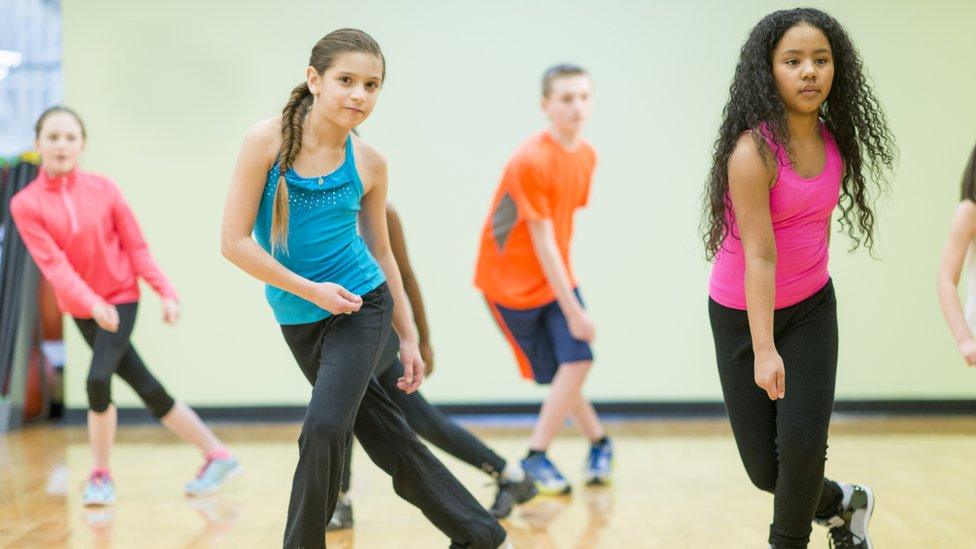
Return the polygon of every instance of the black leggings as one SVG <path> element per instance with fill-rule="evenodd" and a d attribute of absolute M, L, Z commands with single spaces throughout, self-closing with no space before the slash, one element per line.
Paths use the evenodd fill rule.
<path fill-rule="evenodd" d="M 798 304 L 774 311 L 774 342 L 785 366 L 785 398 L 773 402 L 754 380 L 754 356 L 746 311 L 727 308 L 709 299 L 709 313 L 716 351 L 719 373 L 726 407 L 740 455 L 750 479 L 758 488 L 774 494 L 774 514 L 768 541 L 778 547 L 807 548 L 813 517 L 828 517 L 837 511 L 842 495 L 837 484 L 824 478 L 828 428 L 833 405 L 838 346 L 836 303 L 832 282 L 828 282 L 820 291 Z"/>
<path fill-rule="evenodd" d="M 394 491 L 422 511 L 429 520 L 452 540 L 452 547 L 495 549 L 507 535 L 497 522 L 428 450 L 418 439 L 372 374 L 390 332 L 393 302 L 390 292 L 384 284 L 364 295 L 361 309 L 354 314 L 331 316 L 319 322 L 281 327 L 285 339 L 303 372 L 313 387 L 299 439 L 299 459 L 293 482 L 284 539 L 284 547 L 324 548 L 326 524 L 335 510 L 347 446 L 354 432 L 372 461 L 392 477 Z"/>
<path fill-rule="evenodd" d="M 90 410 L 100 413 L 106 411 L 111 401 L 111 379 L 113 374 L 117 374 L 130 385 L 145 404 L 155 418 L 163 418 L 174 406 L 174 400 L 146 367 L 129 340 L 135 321 L 138 306 L 137 302 L 116 305 L 119 317 L 118 330 L 113 333 L 100 328 L 93 319 L 74 319 L 82 335 L 93 351 L 92 361 L 87 380 L 87 391 Z"/>
<path fill-rule="evenodd" d="M 400 409 L 405 420 L 417 435 L 453 456 L 497 478 L 505 468 L 506 461 L 498 455 L 470 432 L 448 418 L 425 399 L 419 391 L 411 394 L 405 393 L 396 386 L 397 380 L 403 376 L 404 368 L 398 358 L 399 340 L 395 333 L 391 333 L 374 374 L 382 387 L 396 406 Z M 353 445 L 349 444 L 347 448 L 346 460 L 342 479 L 342 491 L 349 491 L 351 480 L 351 464 Z"/>

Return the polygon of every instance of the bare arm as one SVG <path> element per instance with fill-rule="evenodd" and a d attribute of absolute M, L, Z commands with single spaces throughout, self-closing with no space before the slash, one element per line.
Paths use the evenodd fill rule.
<path fill-rule="evenodd" d="M 943 315 L 964 358 L 969 365 L 976 365 L 976 347 L 971 330 L 965 318 L 957 289 L 963 265 L 968 248 L 976 235 L 976 204 L 965 200 L 956 209 L 951 223 L 949 236 L 941 258 L 937 282 L 938 296 Z"/>
<path fill-rule="evenodd" d="M 561 311 L 570 322 L 585 315 L 585 311 L 573 291 L 573 287 L 556 241 L 552 221 L 547 219 L 540 220 L 529 220 L 527 224 L 535 253 L 548 283 L 554 292 Z M 587 341 L 593 340 L 593 329 L 591 325 L 585 338 L 573 333 L 574 337 Z"/>
<path fill-rule="evenodd" d="M 275 158 L 279 144 L 277 134 L 279 121 L 271 119 L 259 123 L 252 127 L 245 138 L 235 166 L 224 208 L 221 235 L 221 253 L 234 264 L 252 276 L 266 283 L 301 297 L 334 314 L 346 313 L 358 310 L 362 300 L 334 283 L 314 283 L 286 268 L 252 239 L 251 234 L 264 189 L 267 172 Z"/>
<path fill-rule="evenodd" d="M 385 158 L 364 144 L 360 148 L 359 154 L 361 174 L 366 192 L 361 202 L 360 226 L 370 251 L 384 272 L 390 290 L 394 299 L 393 326 L 400 339 L 400 359 L 404 366 L 404 377 L 398 380 L 398 387 L 408 393 L 416 391 L 424 378 L 424 365 L 419 353 L 419 344 L 411 307 L 406 295 L 398 266 L 391 248 L 386 214 L 387 168 Z"/>
<path fill-rule="evenodd" d="M 402 223 L 398 214 L 392 204 L 387 203 L 386 213 L 391 249 L 402 278 L 402 282 L 414 316 L 415 323 L 418 333 L 420 351 L 426 367 L 426 375 L 430 375 L 433 368 L 433 354 L 430 342 L 430 333 L 424 304 L 418 281 L 410 263 Z"/>
<path fill-rule="evenodd" d="M 728 166 L 730 195 L 745 258 L 745 291 L 749 323 L 756 364 L 756 383 L 766 390 L 772 400 L 785 397 L 785 372 L 781 359 L 776 351 L 773 336 L 773 326 L 775 299 L 775 278 L 777 255 L 771 219 L 769 200 L 769 190 L 775 176 L 775 170 L 759 150 L 750 134 L 741 136 L 729 160 Z"/>

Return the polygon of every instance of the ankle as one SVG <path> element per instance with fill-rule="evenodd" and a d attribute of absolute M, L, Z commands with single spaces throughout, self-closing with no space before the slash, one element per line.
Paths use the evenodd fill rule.
<path fill-rule="evenodd" d="M 231 456 L 230 452 L 226 447 L 220 446 L 220 447 L 205 453 L 205 459 L 209 460 L 213 460 L 217 459 L 221 460 L 230 458 Z"/>

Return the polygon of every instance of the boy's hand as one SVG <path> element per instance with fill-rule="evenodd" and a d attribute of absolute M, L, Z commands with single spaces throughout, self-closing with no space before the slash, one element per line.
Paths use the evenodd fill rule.
<path fill-rule="evenodd" d="M 585 310 L 580 309 L 567 318 L 569 329 L 571 334 L 575 339 L 589 343 L 593 341 L 595 337 L 595 328 L 593 322 Z"/>

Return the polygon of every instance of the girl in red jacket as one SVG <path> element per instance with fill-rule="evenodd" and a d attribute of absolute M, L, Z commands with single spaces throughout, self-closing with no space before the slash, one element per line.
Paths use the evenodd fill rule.
<path fill-rule="evenodd" d="M 85 145 L 86 132 L 79 116 L 68 108 L 57 106 L 44 111 L 36 125 L 36 147 L 42 158 L 38 177 L 11 200 L 11 215 L 35 263 L 54 289 L 61 310 L 71 315 L 94 353 L 86 384 L 89 402 L 88 431 L 95 464 L 83 491 L 84 505 L 108 505 L 115 502 L 115 490 L 109 471 L 109 457 L 117 426 L 117 411 L 111 401 L 110 380 L 115 373 L 131 386 L 156 418 L 182 439 L 200 448 L 207 460 L 196 477 L 184 487 L 188 495 L 210 494 L 242 470 L 237 461 L 189 406 L 173 399 L 145 366 L 129 340 L 135 321 L 139 295 L 138 278 L 145 279 L 162 298 L 164 322 L 172 325 L 178 320 L 180 309 L 176 291 L 154 261 L 132 212 L 114 183 L 105 177 L 78 170 L 78 159 Z"/>

